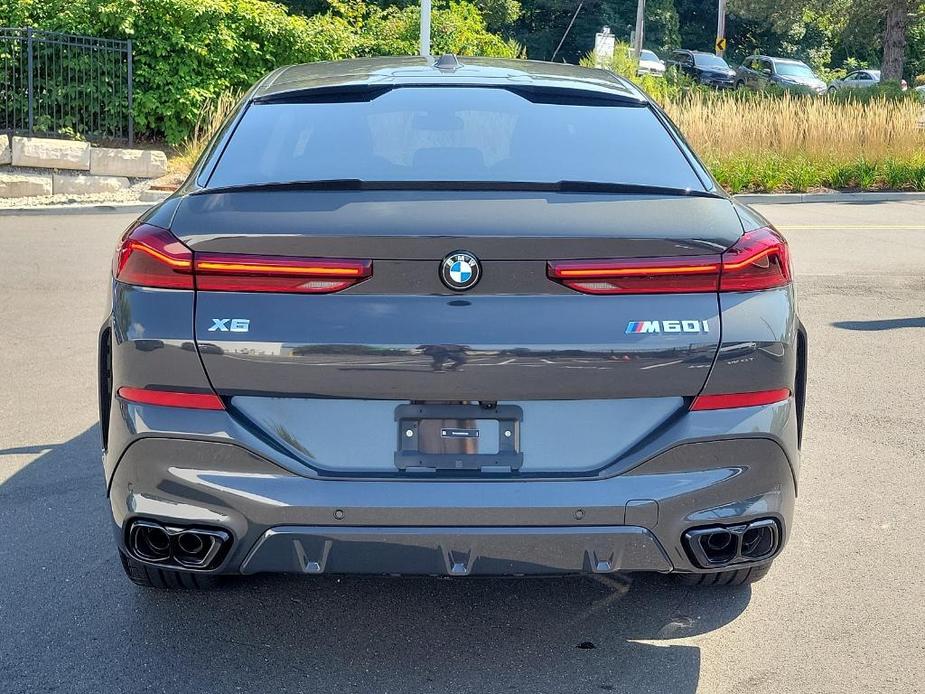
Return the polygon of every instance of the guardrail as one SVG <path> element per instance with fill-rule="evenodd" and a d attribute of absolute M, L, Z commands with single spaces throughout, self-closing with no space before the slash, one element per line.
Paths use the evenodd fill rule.
<path fill-rule="evenodd" d="M 75 136 L 99 140 L 126 140 L 130 147 L 134 142 L 134 127 L 132 115 L 133 81 L 132 40 L 120 40 L 36 30 L 31 28 L 0 28 L 0 131 L 18 134 L 71 137 Z"/>

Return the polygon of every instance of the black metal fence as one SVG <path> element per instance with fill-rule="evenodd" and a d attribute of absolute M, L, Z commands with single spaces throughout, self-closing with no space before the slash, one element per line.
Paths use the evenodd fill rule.
<path fill-rule="evenodd" d="M 0 131 L 50 136 L 77 136 L 99 140 L 127 140 L 131 147 L 134 139 L 132 112 L 133 84 L 132 42 L 35 30 L 30 28 L 0 28 Z"/>

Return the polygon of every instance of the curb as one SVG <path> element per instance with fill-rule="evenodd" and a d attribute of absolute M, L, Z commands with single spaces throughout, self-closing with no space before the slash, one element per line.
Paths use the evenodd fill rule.
<path fill-rule="evenodd" d="M 71 203 L 56 205 L 41 205 L 22 207 L 0 208 L 0 216 L 21 215 L 52 215 L 118 213 L 127 214 L 131 213 L 140 214 L 146 211 L 156 204 L 169 197 L 170 193 L 165 192 L 161 195 L 156 191 L 145 191 L 146 195 L 141 199 L 132 201 L 101 203 Z"/>
<path fill-rule="evenodd" d="M 833 192 L 829 193 L 791 193 L 775 194 L 771 193 L 757 194 L 740 194 L 732 197 L 737 201 L 748 205 L 815 203 L 862 203 L 885 202 L 907 202 L 921 200 L 925 200 L 925 192 Z"/>

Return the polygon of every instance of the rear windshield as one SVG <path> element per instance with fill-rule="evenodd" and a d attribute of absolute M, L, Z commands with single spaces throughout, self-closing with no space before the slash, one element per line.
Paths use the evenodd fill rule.
<path fill-rule="evenodd" d="M 424 88 L 404 87 L 387 92 L 370 101 L 326 103 L 254 103 L 246 111 L 209 181 L 209 187 L 333 179 L 358 179 L 366 181 L 456 181 L 553 183 L 562 180 L 639 184 L 701 190 L 705 189 L 672 138 L 650 108 L 621 105 L 573 105 L 534 103 L 504 88 Z"/>
<path fill-rule="evenodd" d="M 694 58 L 695 60 L 695 64 L 700 67 L 710 67 L 722 69 L 730 69 L 724 58 L 709 54 L 695 54 Z"/>
<path fill-rule="evenodd" d="M 778 62 L 776 65 L 776 70 L 778 74 L 789 76 L 811 78 L 815 76 L 811 69 L 803 63 L 796 63 Z"/>

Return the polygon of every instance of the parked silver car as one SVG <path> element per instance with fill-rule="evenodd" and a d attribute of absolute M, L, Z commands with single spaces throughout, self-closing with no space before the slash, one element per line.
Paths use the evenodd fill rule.
<path fill-rule="evenodd" d="M 808 89 L 818 94 L 824 94 L 827 89 L 826 83 L 817 76 L 807 64 L 797 60 L 780 58 L 758 55 L 753 55 L 743 61 L 736 73 L 735 84 L 736 88 L 764 89 L 771 85 L 775 85 L 788 89 Z"/>
<path fill-rule="evenodd" d="M 866 88 L 876 86 L 881 83 L 881 71 L 877 69 L 861 69 L 850 73 L 843 78 L 838 80 L 833 80 L 829 86 L 828 93 L 834 93 L 845 89 Z M 905 80 L 900 81 L 903 92 L 909 87 Z"/>
<path fill-rule="evenodd" d="M 830 84 L 828 90 L 830 94 L 844 89 L 863 88 L 874 86 L 879 84 L 881 80 L 881 74 L 880 70 L 865 70 L 857 70 L 848 74 L 845 78 L 833 80 Z"/>

